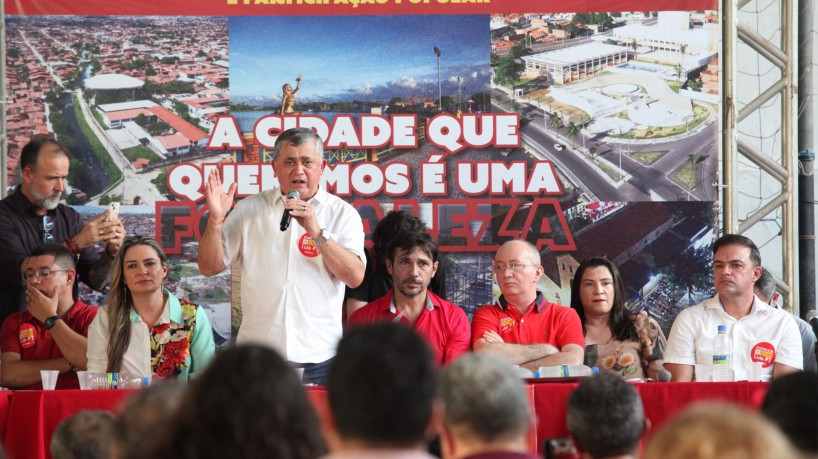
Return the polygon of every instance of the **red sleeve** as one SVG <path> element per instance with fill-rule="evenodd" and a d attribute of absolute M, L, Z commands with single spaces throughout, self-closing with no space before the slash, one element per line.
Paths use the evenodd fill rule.
<path fill-rule="evenodd" d="M 454 360 L 461 355 L 469 350 L 471 346 L 471 330 L 465 312 L 460 308 L 453 305 L 451 309 L 452 311 L 449 322 L 451 326 L 450 334 L 443 357 L 443 363 L 444 365 Z"/>
<path fill-rule="evenodd" d="M 486 331 L 493 331 L 500 334 L 499 323 L 496 316 L 493 305 L 487 305 L 481 307 L 474 313 L 471 326 L 472 330 L 471 343 L 472 347 L 477 340 L 481 338 Z"/>
<path fill-rule="evenodd" d="M 557 347 L 561 349 L 565 344 L 576 344 L 585 349 L 585 340 L 582 331 L 582 325 L 577 313 L 574 309 L 568 307 L 556 305 L 549 306 L 559 308 L 561 314 L 557 321 L 559 325 L 557 329 L 559 330 L 556 341 Z"/>
<path fill-rule="evenodd" d="M 0 352 L 11 352 L 21 354 L 21 350 L 19 342 L 19 336 L 20 314 L 13 314 L 4 320 L 0 329 Z"/>
<path fill-rule="evenodd" d="M 96 315 L 100 308 L 95 306 L 87 306 L 81 317 L 81 320 L 76 323 L 72 329 L 79 334 L 85 337 L 89 336 L 88 335 L 88 330 Z"/>
<path fill-rule="evenodd" d="M 358 309 L 351 314 L 347 319 L 347 327 L 353 327 L 371 323 L 372 321 L 368 312 L 372 303 L 369 303 L 364 306 Z"/>

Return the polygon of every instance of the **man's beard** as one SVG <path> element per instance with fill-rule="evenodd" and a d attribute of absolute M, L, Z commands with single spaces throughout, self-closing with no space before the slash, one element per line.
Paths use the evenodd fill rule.
<path fill-rule="evenodd" d="M 421 294 L 426 292 L 427 289 L 430 282 L 425 282 L 421 279 L 416 279 L 424 284 L 423 288 L 418 291 L 411 291 L 403 288 L 403 282 L 396 285 L 397 290 L 401 292 L 405 297 L 409 298 L 413 298 Z M 415 278 L 411 280 L 416 280 Z"/>
<path fill-rule="evenodd" d="M 31 191 L 35 206 L 48 210 L 53 210 L 58 206 L 60 202 L 61 194 L 55 196 L 51 196 L 47 197 L 39 194 L 37 190 L 33 189 Z"/>

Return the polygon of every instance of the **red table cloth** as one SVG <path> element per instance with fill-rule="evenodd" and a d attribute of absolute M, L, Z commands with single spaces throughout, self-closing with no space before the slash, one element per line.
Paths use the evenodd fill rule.
<path fill-rule="evenodd" d="M 118 413 L 125 398 L 136 392 L 135 390 L 61 390 L 57 391 L 34 391 L 0 392 L 0 434 L 4 440 L 4 445 L 9 459 L 50 459 L 49 445 L 52 434 L 62 420 L 84 409 L 103 409 Z M 755 408 L 760 405 L 767 390 L 767 383 L 636 383 L 635 387 L 642 398 L 646 416 L 651 420 L 654 432 L 689 403 L 705 400 L 723 400 Z M 568 437 L 565 421 L 567 399 L 578 383 L 560 383 L 538 382 L 527 385 L 527 390 L 537 417 L 537 423 L 530 436 L 531 447 L 541 454 L 543 442 L 547 439 Z M 305 387 L 307 393 L 323 422 L 328 415 L 327 393 L 325 387 Z"/>

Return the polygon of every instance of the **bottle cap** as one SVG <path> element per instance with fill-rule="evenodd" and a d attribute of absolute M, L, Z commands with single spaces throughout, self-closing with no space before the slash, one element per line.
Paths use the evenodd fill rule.
<path fill-rule="evenodd" d="M 726 325 L 718 325 L 718 331 L 720 332 L 725 331 L 726 333 Z"/>
<path fill-rule="evenodd" d="M 596 366 L 595 366 L 592 368 L 593 372 L 594 375 L 598 375 L 599 373 L 599 368 Z"/>

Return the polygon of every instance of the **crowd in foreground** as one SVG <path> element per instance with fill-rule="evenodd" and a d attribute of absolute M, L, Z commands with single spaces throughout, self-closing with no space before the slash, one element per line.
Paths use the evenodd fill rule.
<path fill-rule="evenodd" d="M 215 458 L 343 459 L 347 458 L 464 459 L 535 459 L 530 442 L 534 417 L 524 382 L 514 375 L 513 366 L 499 354 L 468 352 L 441 369 L 425 339 L 407 327 L 380 322 L 352 329 L 340 342 L 329 375 L 326 405 L 319 416 L 314 408 L 322 402 L 310 401 L 293 367 L 271 348 L 257 345 L 238 345 L 218 354 L 207 369 L 185 386 L 173 381 L 155 384 L 136 393 L 116 416 L 104 411 L 85 411 L 63 421 L 50 442 L 54 459 L 121 459 L 150 457 Z M 566 423 L 571 441 L 558 442 L 575 456 L 553 456 L 590 458 L 705 459 L 729 458 L 778 459 L 818 457 L 818 375 L 807 373 L 788 374 L 772 383 L 760 411 L 725 403 L 693 404 L 656 430 L 652 429 L 634 385 L 613 374 L 605 373 L 583 379 L 568 398 Z"/>
<path fill-rule="evenodd" d="M 239 344 L 262 343 L 278 352 L 286 366 L 303 371 L 302 382 L 332 386 L 332 374 L 347 371 L 340 363 L 344 332 L 351 337 L 375 323 L 397 323 L 423 337 L 435 367 L 447 371 L 463 354 L 496 355 L 509 364 L 534 373 L 539 367 L 584 363 L 625 379 L 660 379 L 664 371 L 674 381 L 710 381 L 716 359 L 715 338 L 720 331 L 732 337 L 727 353 L 731 380 L 768 380 L 815 367 L 815 335 L 777 306 L 775 288 L 769 289 L 758 248 L 746 237 L 727 234 L 713 244 L 713 279 L 717 295 L 680 313 L 666 339 L 658 323 L 645 313 L 633 314 L 625 307 L 624 283 L 615 265 L 603 257 L 591 257 L 575 267 L 570 308 L 552 302 L 537 288 L 544 273 L 538 248 L 525 240 L 510 240 L 499 246 L 491 268 L 501 294 L 496 303 L 479 307 L 470 323 L 461 308 L 446 300 L 438 246 L 419 219 L 400 211 L 388 213 L 373 233 L 373 251 L 365 251 L 363 225 L 355 208 L 319 187 L 325 161 L 320 137 L 308 129 L 295 128 L 282 133 L 276 141 L 273 165 L 281 187 L 244 198 L 234 205 L 237 184 L 225 188 L 215 168 L 204 185 L 208 218 L 199 249 L 199 269 L 204 276 L 215 275 L 240 264 L 242 323 L 237 336 Z M 202 309 L 163 288 L 171 266 L 161 247 L 151 237 L 127 236 L 124 226 L 110 210 L 83 225 L 76 211 L 60 203 L 70 163 L 67 153 L 51 138 L 29 142 L 21 154 L 22 184 L 0 204 L 0 246 L 4 318 L 0 339 L 1 383 L 8 388 L 40 388 L 40 370 L 59 370 L 58 388 L 78 387 L 76 371 L 123 373 L 153 380 L 186 380 L 193 374 L 204 372 L 185 393 L 194 394 L 223 356 L 216 356 L 209 320 Z M 85 306 L 76 293 L 79 280 L 94 288 L 110 288 L 104 309 Z M 208 408 L 210 402 L 198 401 L 180 405 L 179 416 Z M 325 434 L 331 452 L 343 451 L 343 434 Z M 367 394 L 370 401 L 389 396 L 389 389 L 373 387 Z M 207 422 L 207 413 L 196 413 L 189 423 Z M 370 372 L 359 369 L 357 379 L 369 379 Z M 365 355 L 385 350 L 371 344 Z M 181 440 L 192 432 L 182 431 L 171 442 Z M 184 419 L 175 418 L 174 426 L 185 426 Z M 205 385 L 208 396 L 219 389 Z M 265 365 L 252 371 L 275 371 Z M 398 356 L 405 362 L 408 350 Z"/>

